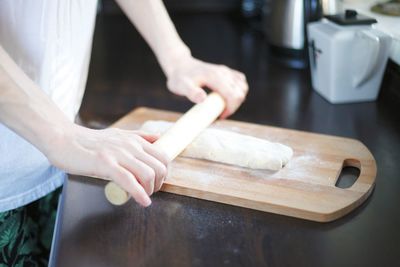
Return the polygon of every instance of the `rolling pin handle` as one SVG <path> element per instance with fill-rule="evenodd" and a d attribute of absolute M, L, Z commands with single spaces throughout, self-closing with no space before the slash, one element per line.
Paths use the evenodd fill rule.
<path fill-rule="evenodd" d="M 105 190 L 105 195 L 107 199 L 111 204 L 119 206 L 120 205 L 122 205 L 129 201 L 130 197 L 130 195 L 124 190 L 116 184 L 114 182 L 110 182 L 106 185 Z"/>

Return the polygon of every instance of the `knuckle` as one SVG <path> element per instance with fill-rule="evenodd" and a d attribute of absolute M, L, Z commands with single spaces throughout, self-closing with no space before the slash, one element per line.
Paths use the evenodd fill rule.
<path fill-rule="evenodd" d="M 239 101 L 243 101 L 245 98 L 245 93 L 241 91 L 237 91 L 235 95 L 234 96 L 235 99 Z"/>
<path fill-rule="evenodd" d="M 110 128 L 109 131 L 114 137 L 121 137 L 123 135 L 123 131 L 121 129 L 117 128 Z"/>
<path fill-rule="evenodd" d="M 96 154 L 97 159 L 101 162 L 103 163 L 110 164 L 112 163 L 112 157 L 110 156 L 110 152 L 106 150 L 102 149 L 103 150 L 98 151 Z"/>
<path fill-rule="evenodd" d="M 183 79 L 182 80 L 182 86 L 189 87 L 187 86 L 192 86 L 193 84 L 193 80 L 191 78 L 187 77 Z"/>
<path fill-rule="evenodd" d="M 169 162 L 170 161 L 168 156 L 164 151 L 160 151 L 160 159 L 164 167 L 166 168 L 166 166 Z"/>
<path fill-rule="evenodd" d="M 129 139 L 131 143 L 136 143 L 142 139 L 140 135 L 139 136 L 139 132 L 135 132 L 131 137 L 130 139 Z"/>
<path fill-rule="evenodd" d="M 122 172 L 118 169 L 117 168 L 113 168 L 112 170 L 113 176 L 117 178 L 118 180 L 122 182 L 125 181 L 126 183 L 127 177 L 123 172 Z"/>
<path fill-rule="evenodd" d="M 154 170 L 151 168 L 147 168 L 145 172 L 144 171 L 142 179 L 145 180 L 143 181 L 149 184 L 153 182 L 155 179 L 156 174 Z"/>
<path fill-rule="evenodd" d="M 140 140 L 138 139 L 142 137 L 136 136 L 130 140 L 129 141 L 128 143 L 131 149 L 136 152 L 142 152 L 143 150 L 143 146 L 139 143 L 143 140 L 138 141 Z"/>
<path fill-rule="evenodd" d="M 155 180 L 156 174 L 154 170 L 150 168 L 148 171 L 148 175 L 151 181 L 152 180 L 153 182 L 154 178 Z"/>
<path fill-rule="evenodd" d="M 129 182 L 129 178 L 122 172 L 117 168 L 111 168 L 110 170 L 110 174 L 108 178 L 109 178 L 114 181 L 119 185 L 124 188 L 127 189 L 127 185 Z"/>
<path fill-rule="evenodd" d="M 167 167 L 165 165 L 161 164 L 158 171 L 160 179 L 161 178 L 162 178 L 166 177 L 167 173 Z"/>

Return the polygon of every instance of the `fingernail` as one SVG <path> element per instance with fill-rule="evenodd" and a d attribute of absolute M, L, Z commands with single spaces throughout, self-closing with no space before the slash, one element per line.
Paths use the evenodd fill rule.
<path fill-rule="evenodd" d="M 152 203 L 151 199 L 148 197 L 146 197 L 143 202 L 144 207 L 147 207 L 151 205 Z"/>

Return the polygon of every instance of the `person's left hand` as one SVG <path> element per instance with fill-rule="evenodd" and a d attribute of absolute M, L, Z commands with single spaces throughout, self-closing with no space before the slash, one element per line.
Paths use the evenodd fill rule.
<path fill-rule="evenodd" d="M 248 91 L 248 85 L 244 74 L 240 72 L 223 65 L 218 65 L 204 62 L 191 57 L 180 60 L 168 76 L 167 86 L 170 91 L 176 94 L 185 96 L 194 103 L 202 102 L 206 97 L 206 93 L 202 88 L 203 86 L 219 93 L 226 100 L 226 108 L 221 115 L 221 118 L 226 118 L 235 112 L 245 99 Z"/>

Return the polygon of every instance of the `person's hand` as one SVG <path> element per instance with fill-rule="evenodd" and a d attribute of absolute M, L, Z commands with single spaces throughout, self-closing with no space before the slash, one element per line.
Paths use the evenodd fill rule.
<path fill-rule="evenodd" d="M 45 154 L 49 159 L 52 164 L 66 171 L 67 173 L 88 176 L 111 179 L 125 190 L 140 204 L 148 207 L 151 203 L 149 196 L 154 192 L 159 190 L 166 176 L 168 160 L 165 154 L 152 144 L 158 137 L 153 135 L 149 135 L 142 132 L 124 130 L 113 128 L 101 130 L 94 130 L 75 125 L 66 130 L 61 131 L 57 138 L 51 140 L 51 145 Z"/>
<path fill-rule="evenodd" d="M 206 97 L 206 93 L 202 88 L 203 86 L 219 93 L 226 100 L 226 108 L 221 115 L 221 118 L 225 118 L 234 113 L 244 101 L 248 91 L 248 85 L 244 74 L 238 71 L 228 68 L 227 66 L 208 63 L 198 60 L 192 57 L 188 57 L 179 61 L 173 69 L 167 76 L 167 86 L 170 91 L 176 94 L 185 96 L 194 103 L 202 102 Z"/>

